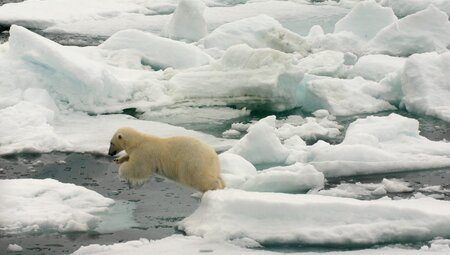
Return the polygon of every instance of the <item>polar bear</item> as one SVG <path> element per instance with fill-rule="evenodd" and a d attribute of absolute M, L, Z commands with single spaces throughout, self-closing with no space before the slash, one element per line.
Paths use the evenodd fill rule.
<path fill-rule="evenodd" d="M 144 183 L 155 173 L 176 181 L 187 186 L 202 192 L 217 189 L 223 189 L 225 185 L 220 173 L 220 164 L 217 154 L 214 149 L 202 142 L 194 138 L 185 136 L 179 136 L 164 138 L 142 133 L 132 128 L 119 128 L 112 137 L 108 154 L 113 156 L 125 149 L 126 155 L 114 159 L 120 165 L 119 170 L 119 175 L 123 178 L 127 179 L 132 185 L 138 185 Z"/>

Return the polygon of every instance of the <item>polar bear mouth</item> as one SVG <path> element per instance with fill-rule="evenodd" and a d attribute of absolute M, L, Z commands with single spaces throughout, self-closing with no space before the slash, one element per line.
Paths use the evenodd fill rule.
<path fill-rule="evenodd" d="M 115 147 L 113 143 L 110 143 L 110 146 L 108 151 L 108 155 L 113 156 L 117 154 L 117 150 L 114 149 L 114 147 Z"/>

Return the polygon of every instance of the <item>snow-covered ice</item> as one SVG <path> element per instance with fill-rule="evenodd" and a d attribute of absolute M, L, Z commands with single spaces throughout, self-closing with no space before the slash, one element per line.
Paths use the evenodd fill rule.
<path fill-rule="evenodd" d="M 381 117 L 370 116 L 366 118 L 357 120 L 348 127 L 344 140 L 341 144 L 334 145 L 321 141 L 311 146 L 307 151 L 307 162 L 313 165 L 320 171 L 324 172 L 325 176 L 339 176 L 365 174 L 382 173 L 397 171 L 406 171 L 448 167 L 450 162 L 450 143 L 443 141 L 438 142 L 429 140 L 424 137 L 419 135 L 418 121 L 395 114 L 390 114 L 389 116 Z"/>
<path fill-rule="evenodd" d="M 382 183 L 342 183 L 333 188 L 320 190 L 321 191 L 314 190 L 309 194 L 317 194 L 329 196 L 342 197 L 354 198 L 363 199 L 369 199 L 374 197 L 379 197 L 384 196 L 388 193 L 403 193 L 412 192 L 414 188 L 411 188 L 409 183 L 396 179 L 389 179 L 383 178 Z"/>
<path fill-rule="evenodd" d="M 203 195 L 199 209 L 179 223 L 179 228 L 190 235 L 228 239 L 250 238 L 261 244 L 267 243 L 276 244 L 296 243 L 309 244 L 331 244 L 335 245 L 350 244 L 371 244 L 400 241 L 412 238 L 416 240 L 429 240 L 437 236 L 450 236 L 450 217 L 448 213 L 450 206 L 448 202 L 426 198 L 418 200 L 384 200 L 364 201 L 346 198 L 340 198 L 312 195 L 296 195 L 277 193 L 263 193 L 234 190 L 211 191 Z"/>
<path fill-rule="evenodd" d="M 283 126 L 277 129 L 275 116 L 269 116 L 250 126 L 248 133 L 235 144 L 228 152 L 240 155 L 253 164 L 293 164 L 297 162 L 311 164 L 318 170 L 324 173 L 325 177 L 332 177 L 370 174 L 442 168 L 450 166 L 450 143 L 443 141 L 432 141 L 419 134 L 419 124 L 417 120 L 405 117 L 393 113 L 382 117 L 371 116 L 357 120 L 349 125 L 342 143 L 336 144 L 331 144 L 322 140 L 312 145 L 307 145 L 295 132 L 295 127 L 289 132 L 283 132 Z"/>
<path fill-rule="evenodd" d="M 394 13 L 392 9 L 387 7 L 383 7 L 374 1 L 362 1 L 354 7 L 352 9 L 349 13 L 335 24 L 335 28 L 334 32 L 346 31 L 351 32 L 356 35 L 365 40 L 369 40 L 373 38 L 381 29 L 397 21 L 397 18 Z"/>
<path fill-rule="evenodd" d="M 37 180 L 39 179 L 11 179 L 9 180 L 0 180 L 0 201 L 1 199 L 0 209 L 2 216 L 0 220 L 0 228 L 3 233 L 12 234 L 30 232 L 55 231 L 63 232 L 86 231 L 94 229 L 102 220 L 97 214 L 107 211 L 109 207 L 113 205 L 114 201 L 86 188 L 67 183 L 62 183 L 52 179 Z"/>
<path fill-rule="evenodd" d="M 415 53 L 432 52 L 430 51 L 445 52 L 450 42 L 450 23 L 448 15 L 431 4 L 427 9 L 418 12 L 405 17 L 384 28 L 376 34 L 374 38 L 370 41 L 368 47 L 370 52 L 386 54 L 397 56 L 408 56 Z"/>
<path fill-rule="evenodd" d="M 270 48 L 256 49 L 252 48 L 244 44 L 241 44 L 228 48 L 221 59 L 209 65 L 189 69 L 185 72 L 176 73 L 169 81 L 174 92 L 176 100 L 194 99 L 206 99 L 252 109 L 256 107 L 274 111 L 281 111 L 291 109 L 299 106 L 298 100 L 300 91 L 297 84 L 303 79 L 303 73 L 294 64 L 295 59 L 290 55 Z"/>
<path fill-rule="evenodd" d="M 298 163 L 288 166 L 279 166 L 257 171 L 254 165 L 239 155 L 228 152 L 226 152 L 219 155 L 221 166 L 221 172 L 227 187 L 251 191 L 272 192 L 295 193 L 299 193 L 308 191 L 312 189 L 318 189 L 324 187 L 324 175 L 316 170 L 313 166 L 305 164 Z"/>
<path fill-rule="evenodd" d="M 213 136 L 193 131 L 163 123 L 150 121 L 139 120 L 127 115 L 121 115 L 123 114 L 91 116 L 81 113 L 77 113 L 66 115 L 61 115 L 52 121 L 53 112 L 44 107 L 26 102 L 22 102 L 14 106 L 0 110 L 0 113 L 5 117 L 0 121 L 1 127 L 10 128 L 8 132 L 4 131 L 0 133 L 2 138 L 0 150 L 0 154 L 8 154 L 26 151 L 37 152 L 65 151 L 106 153 L 108 149 L 110 140 L 115 131 L 119 128 L 125 126 L 133 127 L 142 131 L 165 137 L 179 135 L 187 135 L 196 137 L 206 142 L 219 151 L 229 148 L 234 142 L 217 138 Z"/>
<path fill-rule="evenodd" d="M 443 11 L 450 15 L 450 2 L 443 0 L 384 0 L 380 1 L 383 6 L 391 7 L 394 11 L 397 16 L 402 17 L 412 14 L 425 9 L 429 6 L 433 5 Z"/>
<path fill-rule="evenodd" d="M 138 52 L 141 57 L 143 63 L 149 65 L 155 70 L 164 69 L 171 67 L 179 69 L 204 65 L 210 63 L 211 57 L 193 45 L 162 37 L 150 33 L 137 30 L 123 30 L 113 35 L 99 46 L 101 49 L 117 51 L 124 50 L 130 50 Z"/>
<path fill-rule="evenodd" d="M 19 252 L 23 251 L 23 249 L 20 245 L 14 244 L 9 244 L 7 248 L 7 251 L 15 252 Z"/>
<path fill-rule="evenodd" d="M 450 91 L 450 53 L 436 54 L 438 53 L 431 53 L 417 54 L 412 56 L 406 61 L 403 73 L 404 82 L 402 89 L 404 96 L 402 101 L 405 105 L 408 111 L 414 112 L 418 114 L 422 114 L 434 116 L 450 122 Z"/>
<path fill-rule="evenodd" d="M 203 37 L 207 34 L 207 25 L 205 20 L 203 14 L 205 7 L 204 3 L 199 0 L 181 0 L 178 4 L 168 25 L 167 26 L 166 30 L 167 35 L 171 38 L 178 39 L 182 39 L 190 41 L 197 41 Z"/>
<path fill-rule="evenodd" d="M 254 48 L 271 48 L 288 53 L 297 52 L 303 55 L 307 55 L 310 48 L 302 37 L 282 27 L 280 23 L 272 17 L 263 14 L 257 16 L 243 19 L 228 23 L 225 24 L 217 28 L 198 42 L 206 48 L 217 48 L 225 50 L 234 45 L 244 43 Z"/>

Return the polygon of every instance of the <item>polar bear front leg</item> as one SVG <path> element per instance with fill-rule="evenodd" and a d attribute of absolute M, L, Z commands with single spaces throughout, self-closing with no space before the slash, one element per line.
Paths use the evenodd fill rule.
<path fill-rule="evenodd" d="M 129 160 L 129 155 L 123 155 L 121 156 L 114 159 L 114 160 L 117 164 L 121 164 Z"/>
<path fill-rule="evenodd" d="M 119 176 L 124 179 L 128 181 L 131 186 L 139 186 L 145 183 L 145 182 L 149 180 L 153 173 L 153 172 L 150 167 L 147 166 L 141 162 L 136 162 L 132 160 L 128 160 L 120 164 L 119 171 Z"/>

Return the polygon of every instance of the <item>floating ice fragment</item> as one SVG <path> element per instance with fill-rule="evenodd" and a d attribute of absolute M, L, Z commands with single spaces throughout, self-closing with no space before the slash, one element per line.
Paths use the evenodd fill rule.
<path fill-rule="evenodd" d="M 12 179 L 8 180 L 0 180 L 0 198 L 2 202 L 0 208 L 2 215 L 0 219 L 0 230 L 5 233 L 13 234 L 27 232 L 56 231 L 62 232 L 85 231 L 94 229 L 101 220 L 96 214 L 107 211 L 110 206 L 115 202 L 112 199 L 106 198 L 95 192 L 79 186 L 64 183 L 51 179 L 37 180 L 39 179 Z"/>

